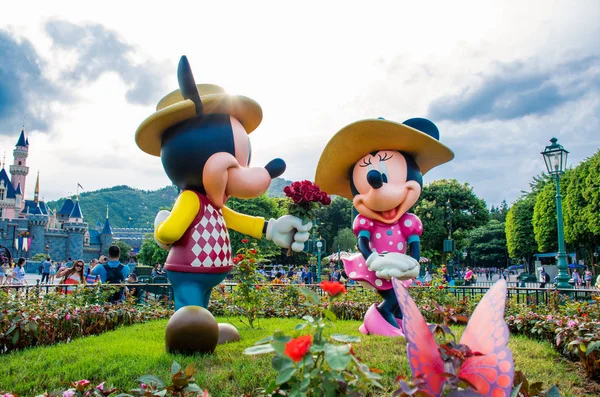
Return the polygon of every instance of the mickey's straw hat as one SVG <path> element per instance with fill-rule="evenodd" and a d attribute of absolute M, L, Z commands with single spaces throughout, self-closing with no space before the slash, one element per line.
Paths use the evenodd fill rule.
<path fill-rule="evenodd" d="M 196 85 L 186 56 L 181 56 L 178 68 L 178 80 L 180 88 L 170 93 L 160 100 L 157 106 L 157 111 L 142 122 L 136 131 L 135 138 L 138 147 L 148 154 L 160 156 L 162 136 L 167 129 L 182 121 L 193 118 L 199 115 L 214 114 L 228 114 L 237 119 L 244 127 L 248 134 L 255 130 L 262 121 L 262 110 L 259 104 L 252 99 L 244 96 L 230 95 L 220 86 L 209 84 L 200 84 Z"/>
<path fill-rule="evenodd" d="M 323 190 L 332 195 L 339 195 L 352 200 L 352 194 L 350 186 L 350 171 L 358 160 L 372 152 L 383 150 L 397 150 L 412 155 L 422 174 L 437 166 L 453 159 L 455 154 L 447 147 L 439 142 L 439 131 L 434 123 L 426 119 L 420 118 L 413 118 L 406 121 L 402 124 L 384 119 L 372 119 L 357 121 L 343 128 L 333 136 L 324 149 L 318 164 L 315 177 L 315 183 Z"/>

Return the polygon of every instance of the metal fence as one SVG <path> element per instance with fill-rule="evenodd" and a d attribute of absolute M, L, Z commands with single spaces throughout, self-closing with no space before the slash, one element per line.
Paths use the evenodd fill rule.
<path fill-rule="evenodd" d="M 517 303 L 538 304 L 547 304 L 555 292 L 572 299 L 580 301 L 591 300 L 593 295 L 600 295 L 600 290 L 590 289 L 565 289 L 521 287 L 510 285 L 507 290 L 508 299 L 516 299 Z M 79 285 L 79 287 L 103 289 L 104 288 L 125 287 L 130 291 L 135 288 L 142 299 L 166 299 L 172 301 L 173 297 L 172 285 L 160 279 L 159 282 L 124 284 L 95 284 Z M 32 294 L 41 295 L 53 292 L 61 292 L 66 293 L 75 286 L 71 284 L 39 285 L 6 285 L 0 286 L 0 291 L 15 291 L 20 294 L 30 295 Z M 485 294 L 493 284 L 483 285 L 478 284 L 474 286 L 448 286 L 447 290 L 454 294 L 459 299 L 467 297 L 476 298 Z M 271 284 L 257 284 L 262 288 L 283 289 L 302 286 L 310 289 L 321 295 L 326 294 L 318 284 L 303 285 Z M 224 283 L 214 288 L 226 292 L 232 292 L 237 284 L 233 283 Z M 360 293 L 368 293 L 371 291 L 360 285 L 346 285 L 347 290 L 354 290 Z M 413 288 L 438 288 L 425 286 Z"/>

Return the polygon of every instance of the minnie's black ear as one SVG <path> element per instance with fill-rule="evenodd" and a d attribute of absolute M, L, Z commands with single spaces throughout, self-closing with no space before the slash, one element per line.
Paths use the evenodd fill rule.
<path fill-rule="evenodd" d="M 413 118 L 407 120 L 402 123 L 403 124 L 418 130 L 426 134 L 439 141 L 439 131 L 436 125 L 431 121 L 427 119 L 423 118 Z"/>
<path fill-rule="evenodd" d="M 187 57 L 185 55 L 181 57 L 178 67 L 177 78 L 178 76 L 178 82 L 182 95 L 185 99 L 189 99 L 193 101 L 195 105 L 197 115 L 203 115 L 203 105 L 199 94 L 196 85 Z"/>

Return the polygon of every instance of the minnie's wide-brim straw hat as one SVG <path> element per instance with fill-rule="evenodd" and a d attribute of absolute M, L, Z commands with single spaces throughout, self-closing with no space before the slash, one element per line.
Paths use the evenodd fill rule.
<path fill-rule="evenodd" d="M 215 114 L 228 114 L 237 119 L 244 127 L 248 134 L 255 130 L 262 121 L 262 110 L 259 104 L 252 99 L 244 96 L 227 94 L 222 87 L 210 84 L 195 84 L 187 58 L 183 56 L 180 61 L 178 69 L 178 77 L 180 88 L 163 97 L 157 105 L 156 112 L 144 120 L 137 129 L 135 136 L 136 143 L 140 149 L 151 155 L 160 156 L 162 139 L 164 132 L 178 123 L 200 115 Z"/>
<path fill-rule="evenodd" d="M 424 118 L 412 118 L 403 123 L 399 123 L 383 119 L 370 119 L 358 121 L 348 125 L 335 134 L 327 144 L 321 155 L 316 171 L 315 182 L 323 190 L 332 195 L 339 195 L 352 200 L 352 194 L 350 186 L 350 173 L 356 162 L 369 153 L 384 150 L 396 150 L 412 155 L 422 174 L 441 164 L 448 162 L 454 158 L 454 154 L 451 149 L 439 142 L 439 132 L 435 124 Z"/>

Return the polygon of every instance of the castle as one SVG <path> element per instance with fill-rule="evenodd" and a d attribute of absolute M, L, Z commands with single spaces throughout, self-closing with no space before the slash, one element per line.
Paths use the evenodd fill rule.
<path fill-rule="evenodd" d="M 11 178 L 7 175 L 5 161 L 1 164 L 0 177 L 0 248 L 9 252 L 13 258 L 18 257 L 30 258 L 39 253 L 50 255 L 55 260 L 64 260 L 68 258 L 89 260 L 95 258 L 106 252 L 114 237 L 108 218 L 108 211 L 102 228 L 90 230 L 84 220 L 77 196 L 75 200 L 67 199 L 60 210 L 53 212 L 39 196 L 39 172 L 38 172 L 33 200 L 23 200 L 29 168 L 26 164 L 29 147 L 29 142 L 22 130 L 13 152 L 14 162 L 9 168 Z"/>

